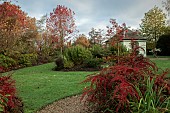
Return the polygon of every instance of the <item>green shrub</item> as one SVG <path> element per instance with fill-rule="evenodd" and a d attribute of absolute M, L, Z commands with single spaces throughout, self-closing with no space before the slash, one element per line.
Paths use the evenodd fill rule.
<path fill-rule="evenodd" d="M 90 49 L 91 52 L 94 58 L 102 58 L 104 53 L 104 49 L 99 45 L 95 44 L 97 45 L 93 45 Z"/>
<path fill-rule="evenodd" d="M 66 68 L 70 69 L 70 68 L 74 67 L 74 63 L 72 61 L 68 60 L 64 60 L 64 68 Z"/>
<path fill-rule="evenodd" d="M 128 52 L 126 47 L 122 44 L 119 44 L 119 56 L 127 55 L 129 52 Z M 111 53 L 114 55 L 118 55 L 118 45 L 116 44 L 113 46 L 108 47 L 108 49 L 110 52 Z"/>
<path fill-rule="evenodd" d="M 21 54 L 21 55 L 18 60 L 20 65 L 27 66 L 32 66 L 32 64 L 35 64 L 37 60 L 37 54 Z"/>
<path fill-rule="evenodd" d="M 103 61 L 103 59 L 97 58 L 93 58 L 91 59 L 87 59 L 84 64 L 86 65 L 84 66 L 91 68 L 95 68 L 100 67 L 100 66 Z"/>
<path fill-rule="evenodd" d="M 48 47 L 44 45 L 43 45 L 41 49 L 38 53 L 38 63 L 46 63 L 54 61 L 55 57 L 55 53 L 53 52 L 57 52 L 51 47 L 52 46 Z"/>
<path fill-rule="evenodd" d="M 17 64 L 17 62 L 13 59 L 9 57 L 2 54 L 0 54 L 0 67 L 7 68 L 11 67 Z"/>
<path fill-rule="evenodd" d="M 76 65 L 82 64 L 86 59 L 88 59 L 92 58 L 92 55 L 90 51 L 82 46 L 78 45 L 76 46 L 75 46 L 68 48 L 64 51 L 64 55 L 66 58 L 67 59 L 71 61 Z"/>
<path fill-rule="evenodd" d="M 62 55 L 61 55 L 57 57 L 55 61 L 56 66 L 55 69 L 56 70 L 58 70 L 56 71 L 60 70 L 64 68 L 64 60 Z"/>

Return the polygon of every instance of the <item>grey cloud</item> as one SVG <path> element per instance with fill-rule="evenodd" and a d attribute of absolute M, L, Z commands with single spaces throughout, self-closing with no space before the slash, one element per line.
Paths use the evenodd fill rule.
<path fill-rule="evenodd" d="M 109 18 L 113 18 L 117 20 L 119 24 L 121 24 L 125 22 L 128 26 L 133 26 L 131 27 L 135 28 L 139 27 L 141 20 L 144 16 L 144 12 L 145 13 L 155 5 L 162 7 L 161 0 L 17 0 L 20 2 L 16 3 L 21 6 L 24 11 L 28 13 L 28 15 L 37 17 L 38 18 L 47 13 L 49 14 L 49 13 L 53 11 L 53 7 L 54 8 L 58 5 L 64 5 L 71 9 L 75 12 L 75 16 L 77 27 L 81 33 L 85 33 L 87 34 L 92 27 L 101 28 L 101 29 L 105 29 L 104 25 L 105 26 L 109 25 Z"/>

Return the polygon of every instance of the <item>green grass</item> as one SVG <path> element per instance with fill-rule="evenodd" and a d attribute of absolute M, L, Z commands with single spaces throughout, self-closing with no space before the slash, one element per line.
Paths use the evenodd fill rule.
<path fill-rule="evenodd" d="M 170 71 L 170 60 L 153 60 L 151 61 L 155 62 L 159 69 L 159 73 L 161 73 L 163 69 L 164 70 L 169 69 Z M 170 78 L 170 73 L 168 75 Z"/>
<path fill-rule="evenodd" d="M 85 84 L 84 85 L 80 84 L 79 83 L 85 79 L 86 75 L 93 73 L 91 72 L 66 72 L 52 71 L 52 69 L 54 66 L 53 62 L 48 64 L 46 64 L 38 66 L 30 67 L 22 69 L 20 69 L 14 72 L 13 77 L 16 81 L 16 84 L 19 96 L 21 97 L 24 103 L 24 107 L 25 113 L 32 113 L 36 111 L 42 107 L 55 101 L 62 98 L 80 93 L 81 93 L 83 88 L 84 88 Z"/>
<path fill-rule="evenodd" d="M 170 60 L 153 60 L 153 62 L 155 62 L 159 68 L 164 69 L 169 68 L 170 70 Z"/>
<path fill-rule="evenodd" d="M 170 56 L 157 56 L 157 58 L 170 58 Z M 152 55 L 147 55 L 148 58 L 156 58 Z"/>
<path fill-rule="evenodd" d="M 43 65 L 25 68 L 17 70 L 14 72 L 13 77 L 16 81 L 17 91 L 18 89 L 18 94 L 22 99 L 24 103 L 24 107 L 25 113 L 33 113 L 38 110 L 42 108 L 42 107 L 55 101 L 66 97 L 81 93 L 83 88 L 85 87 L 85 84 L 78 84 L 85 79 L 86 75 L 93 73 L 94 72 L 69 72 L 51 71 L 54 66 L 53 62 L 48 64 Z M 170 68 L 170 64 L 169 60 L 153 60 L 157 65 L 163 69 Z"/>

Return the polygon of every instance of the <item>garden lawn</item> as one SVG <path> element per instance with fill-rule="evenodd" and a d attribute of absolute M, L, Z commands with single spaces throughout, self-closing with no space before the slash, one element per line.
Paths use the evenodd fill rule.
<path fill-rule="evenodd" d="M 42 108 L 42 107 L 55 101 L 66 97 L 81 93 L 86 84 L 78 84 L 82 81 L 83 81 L 88 74 L 95 73 L 93 72 L 66 72 L 56 71 L 52 71 L 52 67 L 53 69 L 55 65 L 54 63 L 49 63 L 43 65 L 25 68 L 14 71 L 13 78 L 16 80 L 16 84 L 19 96 L 21 97 L 24 103 L 24 107 L 25 113 L 33 113 L 38 110 Z M 170 68 L 170 60 L 153 60 L 157 65 L 163 69 Z"/>
<path fill-rule="evenodd" d="M 168 68 L 170 72 L 170 60 L 153 60 L 153 62 L 155 62 L 157 64 L 158 68 L 163 69 L 164 70 Z M 170 73 L 168 75 L 170 78 Z M 159 70 L 160 72 L 162 71 L 160 70 Z"/>
<path fill-rule="evenodd" d="M 162 69 L 166 69 L 169 68 L 170 70 L 170 60 L 151 60 L 156 63 L 158 67 Z"/>
<path fill-rule="evenodd" d="M 53 102 L 59 99 L 61 99 L 65 97 L 74 95 L 82 92 L 82 90 L 85 86 L 85 83 L 84 85 L 80 84 L 79 83 L 84 80 L 87 75 L 92 73 L 94 72 L 66 72 L 52 71 L 52 69 L 54 66 L 53 62 L 48 64 L 45 64 L 43 65 L 25 68 L 14 71 L 13 77 L 16 81 L 17 91 L 18 89 L 18 94 L 22 99 L 24 103 L 24 107 L 25 113 L 33 113 L 38 110 L 44 106 Z"/>
<path fill-rule="evenodd" d="M 157 58 L 170 58 L 170 56 L 157 56 Z M 152 55 L 147 55 L 148 58 L 156 58 Z"/>

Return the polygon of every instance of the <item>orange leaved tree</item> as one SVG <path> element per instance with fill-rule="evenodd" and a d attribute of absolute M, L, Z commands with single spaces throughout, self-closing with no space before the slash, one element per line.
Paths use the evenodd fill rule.
<path fill-rule="evenodd" d="M 80 34 L 82 35 L 79 35 L 75 42 L 76 45 L 81 45 L 85 47 L 89 47 L 90 45 L 90 43 L 86 36 L 84 34 Z"/>
<path fill-rule="evenodd" d="M 27 24 L 26 19 L 26 13 L 23 12 L 20 8 L 20 7 L 14 4 L 11 4 L 11 2 L 2 2 L 4 3 L 0 4 L 0 46 L 1 50 L 0 52 L 5 51 L 7 51 L 13 49 L 14 46 L 19 37 L 22 35 L 23 31 L 24 29 L 25 31 L 25 25 Z"/>

